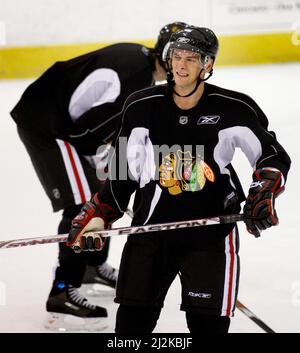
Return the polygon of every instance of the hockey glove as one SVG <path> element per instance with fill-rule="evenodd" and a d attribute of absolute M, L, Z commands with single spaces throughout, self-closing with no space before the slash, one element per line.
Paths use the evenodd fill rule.
<path fill-rule="evenodd" d="M 72 248 L 77 253 L 81 252 L 81 250 L 86 251 L 100 251 L 104 247 L 105 239 L 98 235 L 91 232 L 101 231 L 108 228 L 109 224 L 119 217 L 117 217 L 117 212 L 108 205 L 100 202 L 98 198 L 98 194 L 96 193 L 89 202 L 86 202 L 78 215 L 73 219 L 71 229 L 69 233 L 66 245 Z"/>
<path fill-rule="evenodd" d="M 275 209 L 275 199 L 280 193 L 284 191 L 284 186 L 281 186 L 282 174 L 279 170 L 275 170 L 270 168 L 264 168 L 255 171 L 253 175 L 253 181 L 250 186 L 249 193 L 244 208 L 245 221 L 248 232 L 252 234 L 256 237 L 260 237 L 260 231 L 268 228 L 272 226 L 277 225 L 279 221 Z"/>

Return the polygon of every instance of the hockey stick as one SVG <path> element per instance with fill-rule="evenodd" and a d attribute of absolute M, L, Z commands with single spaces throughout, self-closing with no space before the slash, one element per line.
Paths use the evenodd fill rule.
<path fill-rule="evenodd" d="M 101 232 L 92 232 L 98 234 L 103 237 L 108 237 L 122 235 L 127 235 L 170 230 L 193 227 L 205 226 L 221 224 L 225 224 L 238 222 L 244 220 L 244 214 L 232 214 L 234 215 L 229 215 L 207 218 L 183 221 L 178 222 L 162 223 L 150 225 L 146 225 L 129 227 L 124 227 L 100 231 Z M 37 237 L 31 238 L 17 239 L 5 241 L 0 241 L 0 249 L 7 248 L 11 248 L 31 245 L 46 244 L 60 242 L 66 242 L 68 234 L 62 234 L 60 235 Z"/>
<path fill-rule="evenodd" d="M 244 305 L 238 300 L 237 301 L 236 305 L 239 310 L 245 314 L 248 318 L 254 322 L 262 329 L 267 333 L 275 333 L 275 331 L 273 330 L 268 326 L 259 318 L 251 311 Z"/>

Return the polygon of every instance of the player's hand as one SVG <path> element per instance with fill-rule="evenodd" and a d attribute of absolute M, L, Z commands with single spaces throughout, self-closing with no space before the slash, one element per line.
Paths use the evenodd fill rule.
<path fill-rule="evenodd" d="M 249 193 L 244 208 L 245 221 L 248 232 L 252 234 L 256 237 L 259 237 L 261 231 L 270 227 L 278 224 L 279 220 L 275 208 L 275 198 L 284 190 L 284 186 L 281 186 L 282 178 L 282 174 L 280 171 L 270 168 L 264 168 L 255 171 L 253 175 L 253 181 L 250 186 Z"/>
<path fill-rule="evenodd" d="M 74 249 L 75 252 L 88 251 L 100 251 L 104 247 L 105 239 L 93 232 L 101 231 L 107 228 L 110 222 L 112 222 L 116 217 L 116 212 L 108 205 L 101 203 L 98 198 L 98 194 L 95 194 L 90 201 L 85 203 L 80 213 L 73 219 L 71 229 L 69 233 L 66 245 Z"/>

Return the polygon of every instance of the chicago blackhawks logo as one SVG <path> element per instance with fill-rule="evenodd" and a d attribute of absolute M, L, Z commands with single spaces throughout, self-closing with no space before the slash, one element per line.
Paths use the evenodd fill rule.
<path fill-rule="evenodd" d="M 179 150 L 175 153 L 171 153 L 163 158 L 162 163 L 159 168 L 160 176 L 159 182 L 162 187 L 168 188 L 169 193 L 172 195 L 176 195 L 180 193 L 188 191 L 195 192 L 203 189 L 207 180 L 210 182 L 215 182 L 215 177 L 214 173 L 207 163 L 202 159 L 200 157 L 196 158 L 191 155 L 190 151 L 184 152 Z"/>

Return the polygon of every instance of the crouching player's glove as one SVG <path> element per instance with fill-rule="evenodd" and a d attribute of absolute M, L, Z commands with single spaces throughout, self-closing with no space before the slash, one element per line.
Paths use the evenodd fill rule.
<path fill-rule="evenodd" d="M 249 193 L 244 208 L 245 221 L 248 232 L 252 234 L 256 237 L 260 237 L 260 231 L 268 228 L 272 226 L 277 225 L 279 221 L 275 209 L 275 199 L 280 193 L 284 191 L 284 186 L 281 186 L 282 178 L 282 173 L 278 170 L 270 168 L 264 168 L 255 171 L 253 175 L 253 181 L 250 186 Z"/>
<path fill-rule="evenodd" d="M 105 239 L 98 235 L 91 232 L 101 231 L 108 228 L 109 224 L 118 218 L 118 213 L 108 205 L 100 202 L 97 193 L 92 197 L 91 201 L 86 202 L 82 208 L 80 213 L 73 219 L 71 229 L 69 233 L 66 245 L 74 249 L 75 252 L 88 251 L 93 251 L 95 250 L 100 251 L 104 247 Z"/>

